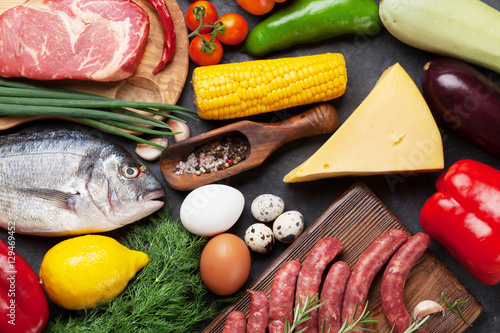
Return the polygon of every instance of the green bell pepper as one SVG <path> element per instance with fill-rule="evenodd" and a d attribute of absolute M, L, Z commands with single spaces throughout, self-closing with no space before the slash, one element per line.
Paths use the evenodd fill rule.
<path fill-rule="evenodd" d="M 260 56 L 273 51 L 285 49 L 298 44 L 308 43 L 348 34 L 374 35 L 379 32 L 381 26 L 377 3 L 372 0 L 296 0 L 288 6 L 276 12 L 264 20 L 251 30 L 244 43 L 241 52 L 256 56 Z"/>

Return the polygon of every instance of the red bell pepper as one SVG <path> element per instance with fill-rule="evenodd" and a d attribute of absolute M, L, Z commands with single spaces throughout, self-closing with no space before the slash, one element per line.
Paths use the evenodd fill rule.
<path fill-rule="evenodd" d="M 445 173 L 441 174 L 436 182 L 437 193 L 427 200 L 420 213 L 420 223 L 425 232 L 437 241 L 476 278 L 483 283 L 492 285 L 500 282 L 500 171 L 483 163 L 471 160 L 460 160 L 451 166 Z"/>
<path fill-rule="evenodd" d="M 9 234 L 8 245 L 0 239 L 0 332 L 5 333 L 29 333 L 42 332 L 47 323 L 49 315 L 49 310 L 47 298 L 42 287 L 39 282 L 38 276 L 30 266 L 20 255 L 15 252 L 15 240 L 13 235 Z"/>

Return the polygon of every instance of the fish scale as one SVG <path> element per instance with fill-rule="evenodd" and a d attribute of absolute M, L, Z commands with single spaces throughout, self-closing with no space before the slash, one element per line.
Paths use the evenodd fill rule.
<path fill-rule="evenodd" d="M 21 233 L 50 236 L 67 235 L 109 231 L 138 220 L 151 214 L 163 206 L 164 202 L 160 200 L 165 194 L 163 187 L 156 177 L 138 160 L 119 145 L 79 131 L 58 130 L 54 131 L 20 133 L 0 137 L 0 226 L 7 229 L 14 227 L 16 232 Z M 132 174 L 127 176 L 126 169 Z"/>

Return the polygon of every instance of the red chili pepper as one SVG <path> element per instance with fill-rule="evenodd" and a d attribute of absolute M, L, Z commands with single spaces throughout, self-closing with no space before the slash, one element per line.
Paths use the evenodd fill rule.
<path fill-rule="evenodd" d="M 483 283 L 492 285 L 500 282 L 500 170 L 479 162 L 471 160 L 459 160 L 437 179 L 436 186 L 438 192 L 426 201 L 420 213 L 420 222 L 423 229 L 443 246 L 476 278 Z"/>
<path fill-rule="evenodd" d="M 38 276 L 24 259 L 14 251 L 15 245 L 14 237 L 11 234 L 8 239 L 9 245 L 0 239 L 0 332 L 5 333 L 29 333 L 42 332 L 47 323 L 49 315 L 49 310 L 47 298 L 42 287 L 39 282 Z"/>
<path fill-rule="evenodd" d="M 159 15 L 164 29 L 165 35 L 165 41 L 164 43 L 162 57 L 160 62 L 153 71 L 153 74 L 155 74 L 161 70 L 173 57 L 175 52 L 176 44 L 176 36 L 174 23 L 170 13 L 166 4 L 164 0 L 148 0 L 155 8 Z"/>

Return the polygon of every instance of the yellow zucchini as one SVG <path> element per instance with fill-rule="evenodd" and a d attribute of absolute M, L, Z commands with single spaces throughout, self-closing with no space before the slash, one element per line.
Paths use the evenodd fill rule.
<path fill-rule="evenodd" d="M 500 11 L 478 0 L 380 0 L 379 13 L 382 22 L 388 31 L 395 37 L 404 43 L 416 48 L 429 52 L 460 59 L 489 69 L 500 73 Z"/>

